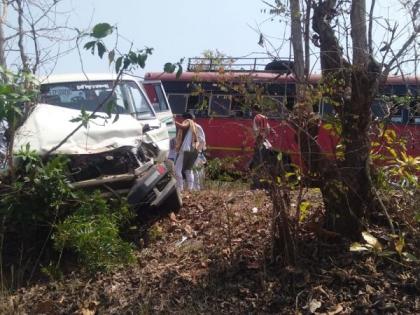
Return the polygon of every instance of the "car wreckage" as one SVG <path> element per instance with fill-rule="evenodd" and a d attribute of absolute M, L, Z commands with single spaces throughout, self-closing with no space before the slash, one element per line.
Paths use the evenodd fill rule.
<path fill-rule="evenodd" d="M 117 113 L 106 114 L 103 105 L 85 127 L 81 128 L 53 152 L 54 155 L 66 155 L 69 160 L 69 178 L 72 187 L 89 191 L 100 191 L 103 196 L 124 196 L 140 216 L 152 216 L 179 210 L 182 204 L 170 164 L 166 159 L 169 142 L 166 126 L 160 124 L 144 92 L 134 79 L 125 76 L 118 84 L 117 88 L 113 89 L 114 81 L 110 78 L 106 79 L 82 81 L 79 76 L 79 81 L 74 80 L 66 81 L 62 79 L 41 85 L 41 101 L 33 109 L 24 123 L 17 131 L 13 151 L 18 151 L 27 144 L 41 156 L 45 156 L 76 128 L 75 118 L 80 117 L 81 111 L 92 112 L 100 103 L 107 99 L 98 97 L 113 90 L 117 91 L 113 101 L 119 107 Z M 95 101 L 87 97 L 89 93 L 97 96 Z M 141 104 L 141 114 L 135 104 Z"/>

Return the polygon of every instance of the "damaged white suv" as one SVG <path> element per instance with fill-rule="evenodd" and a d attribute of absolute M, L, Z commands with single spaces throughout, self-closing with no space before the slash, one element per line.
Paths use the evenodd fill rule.
<path fill-rule="evenodd" d="M 75 129 L 80 122 L 74 122 L 82 111 L 89 113 L 95 111 L 101 103 L 105 103 L 97 112 L 96 117 L 88 122 L 86 127 L 81 128 L 53 153 L 69 156 L 70 179 L 74 187 L 89 190 L 99 190 L 105 195 L 118 195 L 126 196 L 129 203 L 140 213 L 177 211 L 181 206 L 181 199 L 166 159 L 169 148 L 169 138 L 166 126 L 160 123 L 146 95 L 134 77 L 124 75 L 113 90 L 115 77 L 111 75 L 90 75 L 79 74 L 52 76 L 42 82 L 40 102 L 34 108 L 23 125 L 17 132 L 14 147 L 15 152 L 28 144 L 41 155 L 45 155 Z M 112 114 L 107 110 L 112 103 Z"/>

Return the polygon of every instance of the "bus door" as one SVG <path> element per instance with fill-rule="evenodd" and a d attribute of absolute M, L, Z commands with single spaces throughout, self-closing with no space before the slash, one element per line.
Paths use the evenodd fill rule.
<path fill-rule="evenodd" d="M 146 81 L 148 80 L 142 82 L 142 84 L 158 118 L 162 123 L 166 125 L 170 138 L 176 137 L 176 130 L 172 111 L 170 106 L 164 89 L 161 81 Z"/>

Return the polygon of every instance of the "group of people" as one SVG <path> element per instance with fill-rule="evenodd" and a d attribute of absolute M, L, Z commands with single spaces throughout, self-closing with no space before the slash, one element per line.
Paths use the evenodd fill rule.
<path fill-rule="evenodd" d="M 175 175 L 177 182 L 177 188 L 181 191 L 185 189 L 192 190 L 200 190 L 203 188 L 204 174 L 204 167 L 206 163 L 206 159 L 203 152 L 206 148 L 206 143 L 205 134 L 203 129 L 195 120 L 193 113 L 184 113 L 182 116 L 184 120 L 176 123 L 177 134 L 175 138 L 171 139 L 170 144 L 169 159 L 173 161 L 175 166 Z M 258 165 L 262 165 L 268 161 L 267 154 L 270 154 L 272 148 L 268 138 L 271 133 L 276 134 L 268 122 L 268 118 L 264 115 L 255 113 L 253 119 L 253 128 L 255 139 L 254 154 L 250 164 L 251 169 L 258 169 Z"/>
<path fill-rule="evenodd" d="M 177 187 L 181 192 L 185 188 L 189 190 L 200 190 L 203 188 L 204 172 L 204 167 L 206 160 L 204 153 L 206 146 L 205 134 L 203 128 L 195 122 L 195 116 L 191 113 L 183 113 L 183 122 L 176 122 L 177 133 L 176 138 L 171 139 L 170 146 L 169 159 L 175 162 L 175 175 L 177 182 Z"/>

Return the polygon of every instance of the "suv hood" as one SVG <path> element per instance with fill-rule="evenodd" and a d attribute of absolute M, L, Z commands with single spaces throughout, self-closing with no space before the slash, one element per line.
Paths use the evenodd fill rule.
<path fill-rule="evenodd" d="M 87 154 L 105 152 L 123 146 L 132 146 L 137 147 L 142 138 L 142 128 L 138 121 L 130 115 L 124 114 L 120 114 L 119 119 L 113 124 L 114 115 L 106 121 L 101 118 L 97 118 L 90 121 L 87 128 L 83 127 L 76 132 L 68 141 L 55 151 L 56 154 Z M 78 126 L 79 122 L 71 122 L 72 119 L 80 116 L 80 111 L 52 105 L 42 104 L 37 104 L 23 125 L 17 131 L 14 146 L 14 152 L 18 151 L 29 143 L 31 149 L 42 155 L 46 153 L 60 142 Z M 107 115 L 100 112 L 99 115 Z"/>

